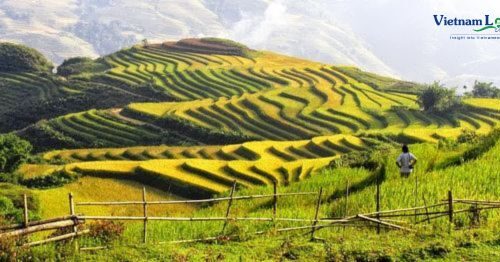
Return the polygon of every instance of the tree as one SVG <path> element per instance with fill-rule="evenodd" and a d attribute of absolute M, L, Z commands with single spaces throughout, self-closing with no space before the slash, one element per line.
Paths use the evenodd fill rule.
<path fill-rule="evenodd" d="M 20 72 L 27 71 L 34 72 L 32 71 L 43 72 L 51 72 L 53 68 L 52 63 L 45 58 L 41 53 L 34 49 L 26 46 L 12 43 L 0 42 L 0 72 Z"/>
<path fill-rule="evenodd" d="M 32 151 L 32 146 L 29 142 L 24 140 L 13 134 L 5 134 L 0 136 L 0 173 L 8 173 L 13 172 L 23 163 L 27 160 L 30 155 L 31 149 Z"/>
<path fill-rule="evenodd" d="M 481 82 L 476 80 L 473 87 L 472 94 L 474 97 L 495 98 L 500 98 L 500 89 L 494 86 L 492 82 L 486 83 L 488 82 Z"/>
<path fill-rule="evenodd" d="M 443 113 L 450 113 L 454 110 L 460 107 L 461 103 L 460 98 L 456 94 L 454 89 L 449 89 L 445 87 L 438 82 L 434 82 L 434 83 L 426 87 L 423 92 L 419 95 L 418 100 L 419 104 L 423 107 L 424 111 L 430 112 Z"/>

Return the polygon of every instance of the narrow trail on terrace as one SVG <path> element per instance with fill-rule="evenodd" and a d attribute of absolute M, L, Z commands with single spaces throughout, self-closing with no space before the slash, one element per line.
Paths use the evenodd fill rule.
<path fill-rule="evenodd" d="M 144 125 L 149 124 L 140 120 L 127 117 L 121 114 L 121 113 L 123 110 L 123 108 L 114 108 L 109 111 L 113 116 L 136 125 Z"/>

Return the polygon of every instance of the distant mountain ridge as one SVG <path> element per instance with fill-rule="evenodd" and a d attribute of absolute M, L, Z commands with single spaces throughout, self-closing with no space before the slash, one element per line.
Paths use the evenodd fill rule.
<path fill-rule="evenodd" d="M 206 37 L 213 36 L 231 38 L 244 42 L 254 48 L 273 50 L 288 54 L 330 63 L 359 65 L 368 70 L 386 74 L 395 74 L 354 35 L 330 23 L 323 23 L 320 19 L 304 14 L 303 19 L 311 20 L 309 23 L 292 20 L 289 25 L 274 26 L 273 16 L 290 16 L 282 12 L 283 2 L 260 0 L 250 2 L 240 1 L 207 0 L 143 1 L 120 0 L 98 1 L 78 1 L 70 0 L 33 2 L 28 0 L 5 0 L 0 3 L 0 40 L 19 42 L 38 49 L 56 64 L 60 64 L 65 59 L 77 56 L 89 56 L 94 58 L 137 43 L 146 38 L 152 41 L 193 37 Z M 297 46 L 296 37 L 303 37 L 309 39 Z M 255 13 L 251 20 L 246 18 L 249 13 Z M 268 22 L 272 24 L 259 24 Z"/>

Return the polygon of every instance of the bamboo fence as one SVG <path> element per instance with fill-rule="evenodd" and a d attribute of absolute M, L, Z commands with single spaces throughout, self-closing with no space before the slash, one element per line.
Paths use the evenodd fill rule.
<path fill-rule="evenodd" d="M 76 202 L 72 193 L 68 194 L 69 210 L 69 215 L 57 218 L 38 221 L 29 221 L 27 197 L 24 197 L 23 223 L 4 226 L 0 226 L 0 238 L 27 236 L 38 232 L 70 227 L 71 232 L 41 240 L 27 243 L 22 246 L 30 247 L 67 239 L 73 239 L 77 250 L 98 250 L 106 247 L 78 247 L 77 237 L 89 233 L 87 229 L 79 230 L 78 225 L 86 221 L 99 220 L 126 221 L 143 221 L 142 243 L 148 243 L 148 221 L 171 221 L 175 222 L 186 221 L 190 222 L 205 221 L 224 221 L 220 235 L 206 238 L 169 241 L 169 243 L 185 243 L 229 240 L 237 236 L 224 234 L 229 222 L 247 221 L 264 222 L 273 222 L 275 226 L 277 221 L 303 223 L 298 226 L 282 228 L 274 228 L 274 232 L 286 232 L 298 230 L 308 230 L 311 241 L 322 240 L 315 237 L 315 233 L 320 229 L 338 226 L 347 227 L 375 227 L 378 234 L 382 228 L 406 231 L 415 231 L 408 227 L 408 222 L 394 219 L 398 218 L 414 218 L 414 224 L 426 222 L 446 216 L 452 225 L 455 214 L 470 212 L 476 218 L 481 210 L 495 209 L 500 208 L 500 201 L 461 199 L 454 199 L 451 191 L 447 191 L 447 198 L 440 203 L 415 207 L 390 210 L 380 210 L 380 187 L 377 187 L 375 212 L 347 216 L 347 203 L 344 208 L 346 212 L 344 217 L 320 217 L 320 210 L 323 193 L 322 187 L 318 192 L 303 192 L 279 193 L 275 184 L 273 188 L 273 194 L 250 195 L 244 196 L 235 196 L 235 183 L 228 197 L 193 200 L 148 201 L 145 187 L 142 192 L 142 201 L 114 201 L 92 202 Z M 218 217 L 168 217 L 150 216 L 148 212 L 148 205 L 166 205 L 192 203 L 213 203 L 227 201 L 228 205 L 224 216 Z M 297 196 L 317 196 L 313 218 L 287 218 L 278 216 L 278 199 L 284 197 L 294 197 Z M 272 215 L 268 217 L 231 217 L 231 209 L 234 201 L 243 200 L 262 199 L 265 198 L 272 198 Z M 128 206 L 131 205 L 142 205 L 143 216 L 107 216 L 77 215 L 76 206 Z M 252 233 L 257 235 L 264 234 L 268 231 L 260 231 Z M 457 204 L 471 207 L 457 209 Z M 346 193 L 346 204 L 348 199 L 348 193 Z"/>

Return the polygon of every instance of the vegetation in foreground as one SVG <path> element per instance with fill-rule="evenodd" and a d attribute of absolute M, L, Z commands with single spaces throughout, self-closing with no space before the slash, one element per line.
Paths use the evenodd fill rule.
<path fill-rule="evenodd" d="M 309 242 L 309 235 L 305 230 L 298 233 L 273 233 L 273 223 L 238 222 L 229 224 L 226 235 L 239 235 L 234 239 L 211 244 L 152 244 L 158 242 L 216 236 L 221 232 L 222 222 L 153 222 L 149 227 L 149 245 L 141 245 L 142 223 L 129 223 L 105 226 L 114 229 L 124 224 L 125 231 L 110 239 L 92 238 L 83 238 L 78 242 L 83 246 L 109 245 L 111 249 L 92 252 L 73 253 L 71 246 L 62 245 L 38 247 L 27 253 L 42 258 L 72 260 L 99 260 L 106 259 L 131 261 L 146 260 L 203 261 L 207 259 L 212 260 L 233 261 L 241 258 L 245 261 L 261 260 L 338 261 L 380 261 L 457 260 L 492 261 L 500 258 L 499 246 L 500 218 L 498 211 L 481 212 L 480 226 L 475 225 L 468 214 L 457 215 L 452 226 L 445 217 L 416 227 L 416 233 L 406 233 L 395 231 L 384 231 L 378 236 L 373 229 L 347 228 L 326 228 L 317 232 L 316 236 L 326 241 Z M 465 136 L 456 141 L 452 140 L 434 144 L 427 143 L 411 145 L 411 151 L 420 159 L 415 171 L 408 179 L 401 178 L 393 161 L 399 152 L 399 148 L 387 148 L 383 151 L 377 150 L 367 155 L 345 155 L 342 161 L 332 162 L 332 169 L 325 169 L 307 180 L 281 188 L 279 192 L 294 192 L 315 191 L 322 186 L 325 193 L 320 210 L 321 217 L 338 217 L 375 211 L 374 197 L 377 177 L 381 180 L 382 210 L 387 210 L 439 202 L 450 189 L 456 198 L 485 199 L 497 199 L 500 177 L 497 164 L 500 160 L 500 145 L 497 132 L 487 137 Z M 279 198 L 278 217 L 313 218 L 316 196 L 292 198 Z M 236 201 L 231 216 L 271 217 L 272 206 L 268 200 Z M 227 202 L 180 212 L 177 216 L 221 216 L 225 213 Z M 257 187 L 238 191 L 236 195 L 271 193 L 272 189 L 268 187 Z M 369 167 L 370 161 L 381 161 L 387 167 L 382 175 L 363 166 Z M 82 208 L 78 212 L 90 214 L 114 212 L 108 209 L 92 210 Z M 172 215 L 169 207 L 152 211 L 157 215 Z M 298 225 L 291 222 L 278 222 L 277 228 Z M 345 209 L 345 190 L 347 184 L 349 188 L 348 209 Z M 131 209 L 127 215 L 140 215 L 141 209 Z M 251 234 L 260 230 L 266 231 L 265 237 Z M 415 178 L 418 178 L 418 191 L 415 199 Z M 42 207 L 50 209 L 49 202 L 43 202 Z"/>

